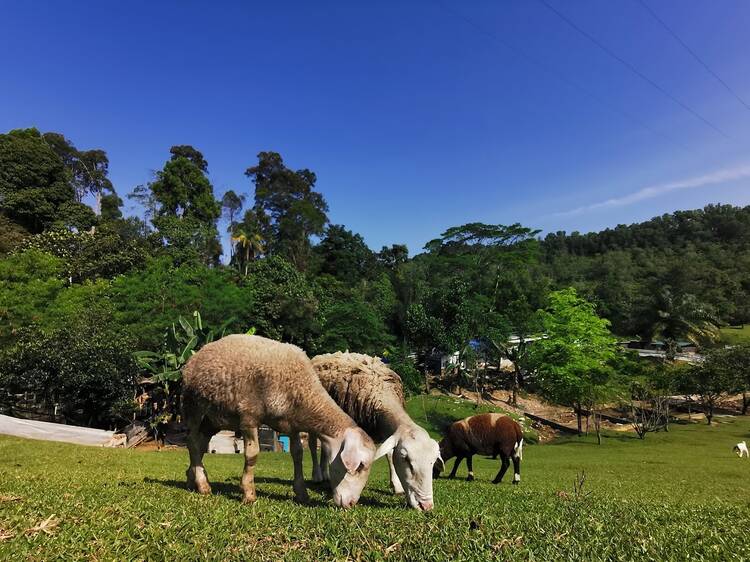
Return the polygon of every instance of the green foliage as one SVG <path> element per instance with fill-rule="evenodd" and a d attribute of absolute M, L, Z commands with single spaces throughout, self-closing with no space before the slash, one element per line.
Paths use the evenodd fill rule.
<path fill-rule="evenodd" d="M 391 351 L 386 350 L 383 355 L 388 364 L 388 367 L 398 374 L 401 378 L 404 391 L 407 397 L 423 393 L 425 390 L 425 379 L 416 366 L 415 362 L 409 355 L 406 348 L 402 347 Z"/>
<path fill-rule="evenodd" d="M 543 394 L 556 402 L 573 406 L 579 413 L 582 407 L 593 407 L 612 395 L 612 363 L 617 357 L 616 341 L 609 330 L 609 322 L 597 316 L 593 305 L 577 295 L 575 289 L 570 288 L 550 293 L 548 310 L 540 311 L 540 321 L 545 337 L 535 342 L 529 351 L 529 360 L 536 372 L 539 387 Z"/>
<path fill-rule="evenodd" d="M 249 289 L 240 287 L 233 282 L 232 272 L 225 269 L 215 269 L 195 264 L 174 266 L 170 260 L 163 259 L 149 260 L 142 270 L 118 277 L 112 283 L 111 300 L 113 304 L 115 322 L 119 325 L 132 328 L 138 339 L 138 349 L 156 349 L 161 344 L 164 327 L 170 325 L 177 316 L 190 316 L 194 310 L 200 309 L 204 323 L 213 326 L 220 326 L 229 318 L 235 319 L 228 329 L 233 332 L 240 331 L 243 326 L 254 325 L 250 311 L 254 309 Z"/>
<path fill-rule="evenodd" d="M 365 243 L 361 235 L 349 231 L 342 225 L 328 225 L 324 236 L 315 248 L 315 253 L 319 261 L 319 269 L 321 273 L 331 275 L 350 285 L 354 285 L 362 280 L 373 277 L 375 262 L 375 256 Z"/>
<path fill-rule="evenodd" d="M 182 378 L 181 369 L 192 355 L 205 345 L 224 336 L 226 331 L 226 326 L 232 323 L 231 319 L 216 331 L 204 326 L 199 311 L 193 311 L 193 322 L 181 316 L 166 331 L 161 352 L 145 351 L 139 351 L 132 353 L 138 367 L 149 373 L 149 377 L 140 381 L 143 384 L 162 384 L 168 391 L 169 383 L 178 383 Z"/>
<path fill-rule="evenodd" d="M 313 235 L 321 235 L 328 220 L 327 215 L 328 207 L 322 195 L 315 191 L 316 175 L 308 169 L 294 171 L 286 167 L 280 154 L 273 152 L 260 152 L 257 165 L 249 168 L 245 172 L 255 185 L 255 211 L 268 252 L 285 258 L 300 269 L 306 269 L 311 251 L 309 238 Z"/>
<path fill-rule="evenodd" d="M 0 135 L 0 212 L 19 224 L 29 232 L 38 233 L 49 227 L 58 217 L 58 211 L 61 206 L 74 200 L 74 190 L 71 184 L 71 178 L 62 161 L 36 129 L 21 129 Z"/>
<path fill-rule="evenodd" d="M 375 309 L 369 304 L 361 300 L 354 300 L 346 302 L 337 302 L 324 311 L 325 319 L 318 345 L 321 352 L 331 352 L 345 350 L 372 355 L 381 355 L 392 341 L 392 336 L 386 331 L 386 327 Z"/>
<path fill-rule="evenodd" d="M 313 351 L 313 338 L 320 330 L 319 305 L 312 287 L 305 276 L 290 263 L 277 255 L 253 263 L 247 276 L 242 279 L 241 286 L 251 312 L 247 324 L 257 327 L 258 334 L 269 338 L 296 344 L 309 351 Z"/>
<path fill-rule="evenodd" d="M 696 394 L 705 411 L 708 424 L 712 423 L 714 409 L 722 397 L 734 392 L 747 391 L 750 387 L 750 346 L 737 346 L 737 347 L 713 350 L 707 354 L 703 362 L 683 370 L 679 383 L 681 389 L 685 394 Z"/>
<path fill-rule="evenodd" d="M 113 406 L 132 397 L 134 383 L 135 365 L 131 356 L 136 341 L 129 334 L 111 323 L 108 317 L 95 310 L 90 312 L 81 311 L 81 316 L 68 318 L 66 325 L 47 331 L 33 327 L 20 330 L 15 343 L 0 353 L 0 388 L 11 393 L 31 392 L 49 407 L 60 403 L 62 412 L 68 419 L 84 425 L 106 427 L 113 421 Z"/>
<path fill-rule="evenodd" d="M 6 341 L 17 333 L 19 329 L 41 320 L 66 284 L 63 278 L 65 274 L 65 265 L 63 261 L 46 253 L 35 250 L 30 250 L 19 254 L 13 254 L 0 261 L 0 342 Z"/>
<path fill-rule="evenodd" d="M 21 247 L 22 252 L 33 250 L 47 253 L 61 259 L 65 265 L 65 270 L 72 283 L 101 278 L 111 278 L 141 266 L 148 256 L 148 246 L 143 239 L 124 239 L 113 225 L 108 223 L 93 232 L 75 232 L 65 229 L 50 230 L 27 239 Z"/>

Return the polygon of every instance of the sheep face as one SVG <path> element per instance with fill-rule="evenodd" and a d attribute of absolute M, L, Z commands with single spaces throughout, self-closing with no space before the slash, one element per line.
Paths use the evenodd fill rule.
<path fill-rule="evenodd" d="M 349 508 L 355 505 L 359 499 L 362 490 L 366 484 L 375 454 L 375 445 L 367 434 L 359 428 L 349 428 L 344 431 L 341 440 L 335 440 L 331 443 L 333 451 L 328 451 L 330 483 L 334 502 L 338 507 Z"/>
<path fill-rule="evenodd" d="M 426 431 L 412 431 L 397 436 L 397 441 L 393 449 L 392 461 L 396 472 L 404 490 L 405 496 L 409 507 L 423 511 L 430 511 L 433 507 L 433 497 L 432 470 L 434 465 L 439 457 L 439 447 L 437 442 L 429 437 Z"/>
<path fill-rule="evenodd" d="M 439 442 L 439 455 L 433 467 L 433 478 L 437 478 L 445 467 L 445 462 L 454 457 L 455 455 L 451 441 L 446 437 Z"/>

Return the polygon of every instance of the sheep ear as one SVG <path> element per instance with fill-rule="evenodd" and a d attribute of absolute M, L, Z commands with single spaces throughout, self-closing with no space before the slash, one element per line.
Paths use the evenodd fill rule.
<path fill-rule="evenodd" d="M 395 433 L 390 436 L 382 443 L 378 447 L 375 454 L 375 460 L 391 452 L 396 446 L 398 442 L 398 439 Z"/>
<path fill-rule="evenodd" d="M 362 440 L 356 431 L 347 430 L 345 436 L 341 453 L 341 459 L 344 466 L 349 474 L 354 474 L 360 469 L 360 465 L 365 465 L 365 460 L 362 454 L 363 445 Z"/>

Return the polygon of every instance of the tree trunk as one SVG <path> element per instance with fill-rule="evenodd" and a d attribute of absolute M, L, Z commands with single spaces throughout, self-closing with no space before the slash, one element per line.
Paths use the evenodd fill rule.
<path fill-rule="evenodd" d="M 594 424 L 596 432 L 597 439 L 597 443 L 601 446 L 601 434 L 600 427 L 601 419 L 600 415 L 598 416 L 596 412 L 593 413 L 594 419 Z"/>
<path fill-rule="evenodd" d="M 750 406 L 750 397 L 748 397 L 748 395 L 747 391 L 743 391 L 742 396 L 742 415 L 747 415 L 748 409 Z"/>
<path fill-rule="evenodd" d="M 713 404 L 709 404 L 707 408 L 707 412 L 706 414 L 707 420 L 707 424 L 710 425 L 712 424 L 713 412 L 714 408 Z"/>
<path fill-rule="evenodd" d="M 520 381 L 519 373 L 519 369 L 516 363 L 514 361 L 514 374 L 512 392 L 512 403 L 515 407 L 517 404 L 517 394 L 519 387 L 519 379 Z"/>
<path fill-rule="evenodd" d="M 577 426 L 578 436 L 582 435 L 582 414 L 580 404 L 573 408 L 575 412 L 577 417 Z"/>

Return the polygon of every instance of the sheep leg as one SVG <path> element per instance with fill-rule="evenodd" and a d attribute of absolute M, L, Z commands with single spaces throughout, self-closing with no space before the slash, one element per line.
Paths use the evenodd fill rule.
<path fill-rule="evenodd" d="M 318 483 L 323 481 L 323 476 L 320 463 L 318 459 L 318 439 L 316 434 L 310 433 L 308 437 L 308 442 L 311 455 L 313 468 L 312 477 L 312 481 Z M 322 450 L 321 452 L 321 462 L 322 460 Z"/>
<path fill-rule="evenodd" d="M 404 494 L 404 490 L 394 466 L 393 459 L 393 451 L 387 453 L 387 458 L 389 466 L 391 486 L 395 495 L 400 495 Z"/>
<path fill-rule="evenodd" d="M 329 466 L 329 462 L 328 455 L 325 448 L 321 446 L 320 453 L 320 464 L 322 476 L 322 481 L 326 482 L 330 482 Z"/>
<path fill-rule="evenodd" d="M 510 463 L 508 456 L 502 453 L 501 454 L 501 467 L 498 473 L 493 481 L 494 484 L 497 484 L 501 482 L 504 475 L 509 467 Z"/>
<path fill-rule="evenodd" d="M 452 470 L 448 478 L 452 480 L 455 476 L 458 468 L 460 464 L 464 457 L 462 456 L 457 456 L 454 462 Z"/>
<path fill-rule="evenodd" d="M 260 447 L 259 446 L 258 432 L 257 428 L 253 428 L 243 432 L 244 444 L 244 453 L 245 461 L 243 474 L 241 480 L 241 488 L 243 492 L 243 503 L 253 503 L 256 499 L 256 495 L 254 479 L 254 472 Z"/>
<path fill-rule="evenodd" d="M 209 442 L 214 432 L 209 424 L 204 420 L 190 425 L 187 440 L 187 444 L 190 460 L 190 465 L 186 473 L 187 477 L 187 485 L 189 489 L 197 491 L 198 493 L 206 495 L 211 493 L 211 488 L 207 478 L 207 474 L 202 461 L 204 455 L 207 451 Z"/>
<path fill-rule="evenodd" d="M 473 481 L 474 479 L 473 466 L 473 457 L 474 456 L 470 455 L 467 458 L 467 466 L 468 470 L 467 481 Z"/>
<path fill-rule="evenodd" d="M 293 488 L 295 496 L 294 499 L 299 503 L 307 503 L 309 499 L 304 479 L 302 462 L 303 458 L 303 448 L 299 434 L 295 432 L 290 435 L 290 447 L 294 465 L 294 473 Z"/>
<path fill-rule="evenodd" d="M 512 484 L 516 485 L 519 484 L 521 479 L 520 474 L 520 463 L 521 459 L 518 455 L 514 454 L 512 457 L 514 469 L 514 475 L 513 479 Z"/>

